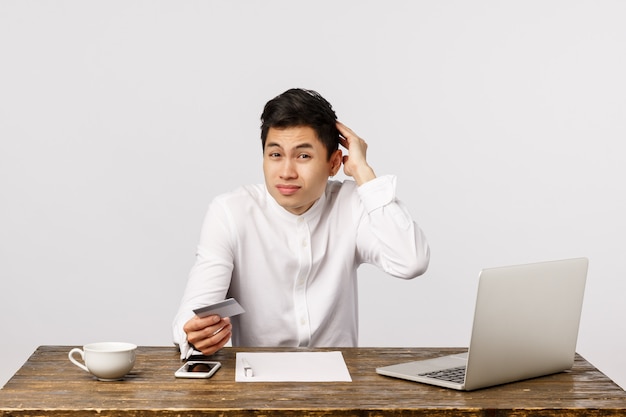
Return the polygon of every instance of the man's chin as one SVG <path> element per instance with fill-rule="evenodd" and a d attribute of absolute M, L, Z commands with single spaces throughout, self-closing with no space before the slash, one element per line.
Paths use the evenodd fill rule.
<path fill-rule="evenodd" d="M 287 197 L 281 196 L 281 198 L 275 198 L 278 204 L 287 211 L 295 215 L 299 215 L 304 213 L 310 209 L 314 203 L 304 204 L 299 204 L 292 199 Z"/>

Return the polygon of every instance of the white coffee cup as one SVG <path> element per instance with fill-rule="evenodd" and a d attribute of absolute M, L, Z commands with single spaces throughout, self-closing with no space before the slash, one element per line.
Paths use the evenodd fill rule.
<path fill-rule="evenodd" d="M 79 347 L 71 349 L 68 355 L 71 362 L 82 369 L 90 373 L 102 381 L 114 381 L 122 379 L 133 367 L 135 363 L 136 353 L 137 346 L 131 343 L 115 342 L 102 342 L 84 345 L 82 351 Z M 80 363 L 75 357 L 76 353 L 80 355 L 84 363 Z"/>

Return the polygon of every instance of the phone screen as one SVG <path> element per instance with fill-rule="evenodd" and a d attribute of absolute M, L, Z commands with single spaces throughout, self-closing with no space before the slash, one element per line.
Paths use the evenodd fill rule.
<path fill-rule="evenodd" d="M 209 372 L 216 366 L 215 364 L 204 362 L 192 362 L 194 363 L 189 363 L 185 364 L 184 370 L 187 372 L 205 372 L 203 373 Z"/>
<path fill-rule="evenodd" d="M 188 361 L 179 369 L 175 372 L 175 376 L 181 378 L 210 378 L 221 366 L 220 362 L 208 361 Z"/>

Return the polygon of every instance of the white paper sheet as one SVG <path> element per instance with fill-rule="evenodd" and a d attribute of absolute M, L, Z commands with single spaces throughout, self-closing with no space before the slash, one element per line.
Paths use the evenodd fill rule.
<path fill-rule="evenodd" d="M 299 382 L 351 382 L 352 380 L 340 350 L 330 352 L 237 352 L 236 359 L 236 370 L 235 381 L 240 382 L 284 382 L 288 381 Z M 243 365 L 247 362 L 252 371 L 252 376 L 246 376 Z"/>

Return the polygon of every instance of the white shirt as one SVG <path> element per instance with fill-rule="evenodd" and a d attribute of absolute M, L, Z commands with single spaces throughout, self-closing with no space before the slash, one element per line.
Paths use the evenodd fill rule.
<path fill-rule="evenodd" d="M 349 347 L 358 345 L 357 268 L 362 263 L 374 264 L 390 275 L 406 279 L 413 278 L 425 272 L 429 261 L 429 249 L 422 232 L 413 221 L 408 211 L 395 197 L 396 176 L 382 176 L 357 187 L 354 181 L 329 181 L 324 195 L 303 215 L 294 215 L 278 205 L 263 185 L 244 186 L 232 192 L 218 196 L 210 205 L 203 224 L 196 258 L 173 326 L 174 342 L 179 345 L 183 359 L 192 353 L 182 326 L 194 315 L 193 310 L 234 296 L 247 312 L 232 318 L 232 346 L 275 347 Z"/>

